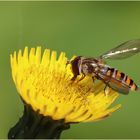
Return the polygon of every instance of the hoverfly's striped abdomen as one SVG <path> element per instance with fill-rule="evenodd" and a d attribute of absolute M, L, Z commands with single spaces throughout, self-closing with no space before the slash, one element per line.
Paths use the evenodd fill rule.
<path fill-rule="evenodd" d="M 117 80 L 120 81 L 120 84 L 124 84 L 128 86 L 131 90 L 135 91 L 139 88 L 138 87 L 130 77 L 123 73 L 119 71 L 114 68 L 112 68 L 108 67 L 106 73 L 106 75 L 110 77 L 110 80 L 112 80 L 112 78 Z"/>
<path fill-rule="evenodd" d="M 131 78 L 128 77 L 130 76 L 126 76 L 125 82 L 131 89 L 131 90 L 135 91 L 139 88 L 138 87 Z"/>

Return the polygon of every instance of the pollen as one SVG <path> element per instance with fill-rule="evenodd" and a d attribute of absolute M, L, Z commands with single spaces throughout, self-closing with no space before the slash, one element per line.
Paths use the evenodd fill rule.
<path fill-rule="evenodd" d="M 23 53 L 21 50 L 10 55 L 12 74 L 13 80 L 16 86 L 17 90 L 19 94 L 26 104 L 30 105 L 34 111 L 37 111 L 44 116 L 50 116 L 52 119 L 57 120 L 64 119 L 66 123 L 73 122 L 86 122 L 100 120 L 108 116 L 113 112 L 120 108 L 120 104 L 110 108 L 110 105 L 115 101 L 118 96 L 117 92 L 111 89 L 109 91 L 107 97 L 104 93 L 104 89 L 105 85 L 101 81 L 97 82 L 93 82 L 92 78 L 90 76 L 86 76 L 84 79 L 80 80 L 81 75 L 77 77 L 76 81 L 72 81 L 73 74 L 71 68 L 71 64 L 66 65 L 68 59 L 63 51 L 57 58 L 57 52 L 52 50 L 52 53 L 49 49 L 45 49 L 43 54 L 40 47 L 28 49 L 26 46 Z"/>

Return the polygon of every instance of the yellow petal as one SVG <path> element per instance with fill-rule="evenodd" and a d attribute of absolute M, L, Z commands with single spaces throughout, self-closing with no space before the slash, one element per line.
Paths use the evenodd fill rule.
<path fill-rule="evenodd" d="M 94 84 L 91 77 L 86 76 L 83 80 L 79 81 L 78 80 L 81 76 L 81 75 L 74 81 L 71 80 L 73 74 L 71 70 L 71 66 L 70 64 L 66 66 L 67 60 L 64 52 L 61 53 L 57 60 L 57 55 L 56 51 L 52 51 L 52 54 L 49 49 L 45 49 L 43 55 L 41 55 L 41 47 L 37 47 L 37 49 L 33 48 L 28 52 L 28 47 L 26 47 L 22 56 L 22 52 L 23 51 L 19 50 L 18 55 L 15 51 L 13 55 L 10 55 L 12 72 L 12 76 L 17 89 L 20 95 L 26 103 L 30 105 L 35 111 L 39 111 L 39 113 L 45 116 L 51 116 L 55 120 L 63 119 L 67 122 L 81 122 L 96 121 L 104 118 L 108 116 L 113 112 L 120 108 L 120 104 L 112 108 L 109 108 L 111 104 L 115 101 L 119 94 L 110 89 L 109 95 L 104 95 L 104 83 L 100 82 Z"/>

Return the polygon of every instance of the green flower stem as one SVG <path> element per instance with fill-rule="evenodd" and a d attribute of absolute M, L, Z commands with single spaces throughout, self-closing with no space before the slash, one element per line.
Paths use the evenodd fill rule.
<path fill-rule="evenodd" d="M 59 139 L 62 132 L 62 131 L 70 128 L 70 124 L 68 124 L 64 123 L 64 120 L 52 120 L 52 118 L 50 117 L 46 117 L 42 115 L 37 112 L 33 111 L 33 110 L 29 105 L 25 104 L 24 107 L 24 111 L 23 115 L 15 126 L 10 129 L 8 135 L 8 139 Z"/>

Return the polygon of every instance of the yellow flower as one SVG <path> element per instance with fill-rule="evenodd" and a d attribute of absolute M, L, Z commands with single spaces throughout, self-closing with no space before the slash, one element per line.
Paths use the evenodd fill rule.
<path fill-rule="evenodd" d="M 20 49 L 17 55 L 15 51 L 11 58 L 12 76 L 18 92 L 26 104 L 30 105 L 34 111 L 37 111 L 44 116 L 50 116 L 53 120 L 57 120 L 64 119 L 65 123 L 76 122 L 86 122 L 99 120 L 104 118 L 109 115 L 120 107 L 120 104 L 110 109 L 109 107 L 115 100 L 118 96 L 118 93 L 111 89 L 109 89 L 108 97 L 104 93 L 104 87 L 105 85 L 101 82 L 94 84 L 91 77 L 86 76 L 83 80 L 79 81 L 80 76 L 74 81 L 70 80 L 73 76 L 71 69 L 71 65 L 66 66 L 67 58 L 63 51 L 57 59 L 57 53 L 54 51 L 51 52 L 51 54 L 49 49 L 44 50 L 43 56 L 41 53 L 41 47 L 37 47 L 37 49 L 33 48 L 28 53 L 28 47 L 26 47 L 23 54 Z"/>

